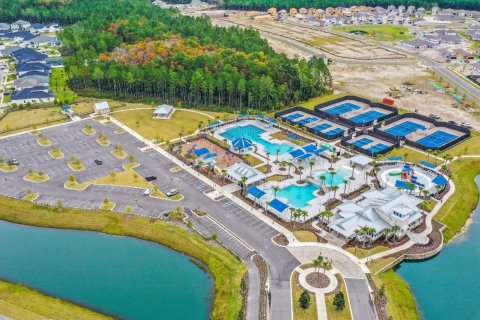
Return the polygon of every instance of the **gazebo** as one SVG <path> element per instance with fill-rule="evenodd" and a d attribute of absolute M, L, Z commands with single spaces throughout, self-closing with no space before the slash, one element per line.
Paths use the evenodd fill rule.
<path fill-rule="evenodd" d="M 250 140 L 246 138 L 236 138 L 238 139 L 234 139 L 231 143 L 234 150 L 238 150 L 238 153 L 242 153 L 243 150 L 251 148 L 253 146 L 253 142 Z"/>

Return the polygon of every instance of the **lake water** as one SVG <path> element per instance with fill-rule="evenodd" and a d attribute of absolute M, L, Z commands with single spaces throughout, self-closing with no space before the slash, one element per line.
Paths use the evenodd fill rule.
<path fill-rule="evenodd" d="M 80 231 L 69 231 L 23 226 L 0 221 L 0 277 L 14 282 L 18 282 L 60 298 L 75 302 L 100 311 L 126 319 L 209 319 L 213 293 L 213 282 L 210 276 L 189 260 L 187 256 L 153 243 L 132 238 L 111 236 L 99 233 Z"/>
<path fill-rule="evenodd" d="M 469 320 L 475 320 L 480 319 L 480 310 L 477 305 L 480 288 L 480 279 L 479 275 L 480 265 L 480 206 L 477 207 L 472 217 L 473 221 L 466 233 L 451 242 L 435 257 L 426 261 L 414 262 L 405 262 L 401 264 L 397 271 L 409 284 L 413 292 L 423 319 L 430 320 L 450 320 L 454 319 Z M 480 186 L 480 177 L 476 177 L 477 186 Z"/>

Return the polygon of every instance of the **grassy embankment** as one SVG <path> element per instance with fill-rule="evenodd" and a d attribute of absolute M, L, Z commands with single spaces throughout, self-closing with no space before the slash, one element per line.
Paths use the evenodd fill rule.
<path fill-rule="evenodd" d="M 349 301 L 348 296 L 346 290 L 346 285 L 342 277 L 341 282 L 341 286 L 340 290 L 343 294 L 345 298 L 345 308 L 341 311 L 336 311 L 334 306 L 333 303 L 334 297 L 335 295 L 333 294 L 325 296 L 325 301 L 327 310 L 328 320 L 348 320 L 352 319 L 351 314 Z"/>
<path fill-rule="evenodd" d="M 349 33 L 356 31 L 361 31 L 358 35 L 367 37 L 370 39 L 378 41 L 396 41 L 413 39 L 415 37 L 409 33 L 409 29 L 403 26 L 393 25 L 363 25 L 361 26 L 348 26 L 334 27 L 333 30 L 345 32 Z"/>
<path fill-rule="evenodd" d="M 67 77 L 65 73 L 63 66 L 62 68 L 53 68 L 50 77 L 50 84 L 49 88 L 54 94 L 55 99 L 64 103 L 67 104 L 74 101 L 78 98 L 78 95 L 69 88 L 67 82 Z"/>
<path fill-rule="evenodd" d="M 88 230 L 117 235 L 134 237 L 158 243 L 202 261 L 207 267 L 214 278 L 215 294 L 212 317 L 216 319 L 236 319 L 241 307 L 242 299 L 239 288 L 242 277 L 246 270 L 246 266 L 222 247 L 211 244 L 195 233 L 187 231 L 163 221 L 155 221 L 137 217 L 129 217 L 116 214 L 93 212 L 82 210 L 68 209 L 56 210 L 21 201 L 16 201 L 5 198 L 0 198 L 0 220 L 29 225 L 44 227 L 68 229 Z M 32 301 L 34 311 L 44 307 L 43 303 Z M 21 306 L 21 302 L 30 301 L 19 294 L 19 300 L 16 305 Z M 7 315 L 7 309 L 0 304 L 0 314 Z M 20 314 L 12 314 L 12 318 L 23 318 Z M 48 316 L 39 313 L 37 318 L 48 318 Z M 65 306 L 69 312 L 73 312 L 73 308 Z M 80 315 L 76 318 L 91 319 Z M 70 319 L 74 317 L 64 317 Z"/>
<path fill-rule="evenodd" d="M 292 299 L 294 319 L 297 320 L 317 320 L 317 312 L 316 299 L 315 294 L 311 293 L 310 294 L 311 303 L 308 309 L 304 310 L 301 309 L 298 302 L 300 296 L 303 291 L 303 289 L 300 285 L 296 283 L 296 279 L 298 274 L 299 273 L 295 271 L 292 276 L 291 284 L 292 290 Z"/>
<path fill-rule="evenodd" d="M 111 318 L 68 302 L 64 301 L 48 296 L 36 291 L 17 284 L 10 283 L 5 281 L 0 281 L 0 314 L 13 319 L 31 320 L 48 319 L 90 319 L 94 320 L 107 319 Z"/>

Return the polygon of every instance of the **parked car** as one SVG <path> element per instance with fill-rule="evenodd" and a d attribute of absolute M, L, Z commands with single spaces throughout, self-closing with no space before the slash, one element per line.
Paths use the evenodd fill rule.
<path fill-rule="evenodd" d="M 14 165 L 19 165 L 19 161 L 17 159 L 13 158 L 12 160 L 11 158 L 11 163 Z"/>
<path fill-rule="evenodd" d="M 451 120 L 447 122 L 454 125 L 458 125 L 457 124 L 455 121 Z"/>
<path fill-rule="evenodd" d="M 153 191 L 152 189 L 147 189 L 144 191 L 144 195 L 146 196 L 150 195 Z"/>
<path fill-rule="evenodd" d="M 95 162 L 97 165 L 101 165 L 104 163 L 100 160 L 96 159 Z"/>
<path fill-rule="evenodd" d="M 437 120 L 440 119 L 440 116 L 436 114 L 433 114 L 433 113 L 428 116 L 430 117 Z"/>
<path fill-rule="evenodd" d="M 170 190 L 165 194 L 169 197 L 171 197 L 179 193 L 180 192 L 176 189 L 172 189 Z"/>
<path fill-rule="evenodd" d="M 157 177 L 155 176 L 148 176 L 144 179 L 147 181 L 152 181 L 157 180 Z"/>
<path fill-rule="evenodd" d="M 472 128 L 472 124 L 471 124 L 467 122 L 463 122 L 462 121 L 461 126 L 467 128 Z"/>

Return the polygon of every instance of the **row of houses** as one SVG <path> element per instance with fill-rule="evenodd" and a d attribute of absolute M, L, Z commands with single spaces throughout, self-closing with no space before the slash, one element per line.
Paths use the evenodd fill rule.
<path fill-rule="evenodd" d="M 56 32 L 60 30 L 60 26 L 56 23 L 45 24 L 35 23 L 31 23 L 27 21 L 23 20 L 18 20 L 11 24 L 5 23 L 0 23 L 0 31 L 13 31 L 11 32 L 20 31 L 28 31 L 35 34 L 45 33 L 52 32 Z"/>
<path fill-rule="evenodd" d="M 480 25 L 472 25 L 474 26 L 470 26 L 465 32 L 466 35 L 472 38 L 472 40 L 476 41 L 480 41 Z"/>
<path fill-rule="evenodd" d="M 401 41 L 402 45 L 407 48 L 412 49 L 416 49 L 433 48 L 438 46 L 441 44 L 459 44 L 464 41 L 462 37 L 458 35 L 455 31 L 444 27 L 439 27 L 430 32 L 426 33 L 420 33 L 416 39 Z"/>
<path fill-rule="evenodd" d="M 56 46 L 59 45 L 58 37 L 54 36 L 42 34 L 39 35 L 26 31 L 4 32 L 0 31 L 0 41 L 8 41 L 22 47 L 38 47 L 46 45 Z M 2 43 L 0 45 L 0 50 L 6 48 L 6 44 Z"/>
<path fill-rule="evenodd" d="M 13 86 L 14 90 L 11 97 L 11 103 L 14 104 L 41 103 L 54 101 L 54 95 L 49 89 L 50 77 L 52 66 L 48 59 L 47 55 L 36 51 L 30 48 L 18 48 L 18 49 L 11 52 L 9 56 L 11 58 L 16 62 L 16 79 Z"/>

